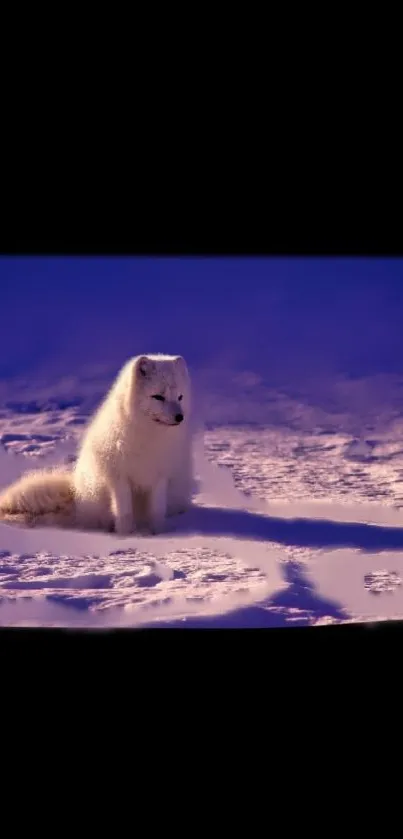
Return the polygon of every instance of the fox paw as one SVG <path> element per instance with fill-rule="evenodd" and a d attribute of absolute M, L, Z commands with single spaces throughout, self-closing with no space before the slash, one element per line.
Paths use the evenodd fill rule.
<path fill-rule="evenodd" d="M 153 519 L 152 521 L 148 523 L 147 528 L 148 532 L 153 535 L 157 535 L 162 532 L 164 531 L 165 524 L 165 520 L 163 519 Z"/>
<path fill-rule="evenodd" d="M 116 534 L 121 536 L 128 535 L 132 533 L 134 529 L 134 524 L 133 517 L 129 515 L 125 515 L 120 517 L 115 520 L 115 530 Z"/>
<path fill-rule="evenodd" d="M 189 505 L 182 503 L 184 504 L 180 504 L 169 506 L 167 514 L 170 516 L 174 516 L 184 514 L 188 509 Z"/>

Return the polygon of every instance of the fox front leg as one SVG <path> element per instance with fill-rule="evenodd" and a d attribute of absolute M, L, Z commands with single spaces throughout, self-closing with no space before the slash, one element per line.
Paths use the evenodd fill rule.
<path fill-rule="evenodd" d="M 151 533 L 160 533 L 164 528 L 167 510 L 167 484 L 166 480 L 160 480 L 157 485 L 150 490 L 148 501 L 148 527 Z"/>
<path fill-rule="evenodd" d="M 111 510 L 113 515 L 115 526 L 115 532 L 119 535 L 127 535 L 133 532 L 134 528 L 134 519 L 132 503 L 132 497 L 130 485 L 127 480 L 121 479 L 113 482 L 111 489 Z"/>
<path fill-rule="evenodd" d="M 168 482 L 167 497 L 167 516 L 176 515 L 185 512 L 191 505 L 193 482 L 193 466 L 191 446 L 190 440 L 187 440 L 183 448 L 181 455 L 178 459 L 175 471 L 171 475 Z"/>

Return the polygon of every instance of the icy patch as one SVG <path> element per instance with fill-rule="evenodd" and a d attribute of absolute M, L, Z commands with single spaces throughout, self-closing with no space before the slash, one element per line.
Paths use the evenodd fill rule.
<path fill-rule="evenodd" d="M 402 585 L 402 578 L 394 571 L 380 570 L 364 575 L 364 587 L 373 594 L 378 595 L 385 592 L 395 592 L 398 587 Z"/>

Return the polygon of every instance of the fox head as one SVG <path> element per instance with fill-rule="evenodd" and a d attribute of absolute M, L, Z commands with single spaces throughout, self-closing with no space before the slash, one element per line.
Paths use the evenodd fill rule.
<path fill-rule="evenodd" d="M 138 412 L 151 421 L 161 426 L 176 427 L 185 423 L 189 419 L 191 397 L 189 372 L 185 361 L 182 356 L 153 355 L 142 355 L 133 359 L 130 363 L 130 382 L 128 396 L 127 408 L 130 414 Z"/>

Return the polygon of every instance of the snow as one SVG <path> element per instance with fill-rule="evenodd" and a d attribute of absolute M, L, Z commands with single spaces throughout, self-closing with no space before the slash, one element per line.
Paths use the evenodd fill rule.
<path fill-rule="evenodd" d="M 140 625 L 166 617 L 219 614 L 269 596 L 284 587 L 276 550 L 267 548 L 264 542 L 256 542 L 236 524 L 237 510 L 208 506 L 205 502 L 177 520 L 173 534 L 153 537 L 133 536 L 123 538 L 108 534 L 59 531 L 55 529 L 28 529 L 0 524 L 0 593 L 0 624 L 69 625 L 72 608 L 86 611 L 73 614 L 72 623 L 87 626 Z M 22 471 L 21 456 L 2 453 L 0 460 L 3 485 Z M 66 462 L 72 448 L 66 444 L 61 457 L 43 456 L 40 463 Z M 210 476 L 216 471 L 207 464 L 202 464 L 201 472 Z M 215 493 L 207 483 L 202 489 L 207 500 Z M 230 505 L 242 494 L 235 490 L 227 498 Z M 226 522 L 230 511 L 235 515 L 234 524 Z M 235 530 L 236 536 L 221 535 Z M 28 610 L 23 609 L 23 598 Z"/>
<path fill-rule="evenodd" d="M 403 547 L 403 513 L 391 504 L 363 501 L 352 503 L 321 497 L 321 458 L 329 458 L 329 435 L 318 436 L 314 447 L 310 435 L 296 439 L 284 430 L 225 427 L 197 435 L 195 449 L 197 488 L 192 511 L 169 522 L 166 533 L 153 537 L 140 536 L 118 537 L 111 534 L 35 529 L 0 525 L 0 625 L 112 627 L 116 626 L 281 625 L 395 617 L 403 614 L 403 586 L 385 584 L 385 573 L 403 577 L 403 556 L 396 550 Z M 0 454 L 1 487 L 6 485 L 34 463 L 50 465 L 72 460 L 82 428 L 81 424 L 54 427 L 53 435 L 32 433 L 32 418 L 0 420 L 7 431 L 2 433 L 3 450 Z M 333 467 L 348 480 L 351 461 L 340 454 L 351 449 L 339 435 L 331 447 Z M 302 497 L 302 478 L 309 487 L 310 469 L 316 469 L 316 497 Z M 383 573 L 383 585 L 368 584 L 369 575 Z M 378 448 L 383 452 L 391 446 L 383 443 Z M 32 455 L 32 439 L 37 447 Z M 63 427 L 69 430 L 63 440 Z"/>
<path fill-rule="evenodd" d="M 6 486 L 27 468 L 71 461 L 88 419 L 126 355 L 158 349 L 183 353 L 191 362 L 200 427 L 196 443 L 197 483 L 192 511 L 169 521 L 166 532 L 158 537 L 135 536 L 120 538 L 110 534 L 23 528 L 0 524 L 0 626 L 119 627 L 273 627 L 403 618 L 403 372 L 399 354 L 402 303 L 385 267 L 361 266 L 355 279 L 354 266 L 319 259 L 319 267 L 300 262 L 301 286 L 294 263 L 280 272 L 282 279 L 266 287 L 255 278 L 251 260 L 245 268 L 225 259 L 223 266 L 192 267 L 196 291 L 189 291 L 184 281 L 190 262 L 164 269 L 172 285 L 159 287 L 161 318 L 154 309 L 148 281 L 153 273 L 144 260 L 141 283 L 132 291 L 131 307 L 107 296 L 101 282 L 95 306 L 83 272 L 108 273 L 102 260 L 89 261 L 78 280 L 63 260 L 54 265 L 69 292 L 61 323 L 56 291 L 49 292 L 45 308 L 35 305 L 35 288 L 26 294 L 26 310 L 21 311 L 22 279 L 10 284 L 0 317 L 4 346 L 0 385 L 0 487 Z M 46 293 L 52 289 L 50 260 L 45 268 L 35 267 L 35 277 Z M 127 264 L 120 276 L 115 260 L 116 287 L 128 293 L 130 272 Z M 333 279 L 328 297 L 319 282 L 322 273 Z M 187 322 L 192 295 L 197 318 Z M 8 268 L 0 258 L 0 278 L 6 277 Z M 111 323 L 109 341 L 104 339 L 105 325 Z M 208 347 L 203 348 L 201 338 L 208 332 Z M 27 337 L 26 343 L 15 339 L 15 334 Z M 42 335 L 33 354 L 29 348 Z"/>

